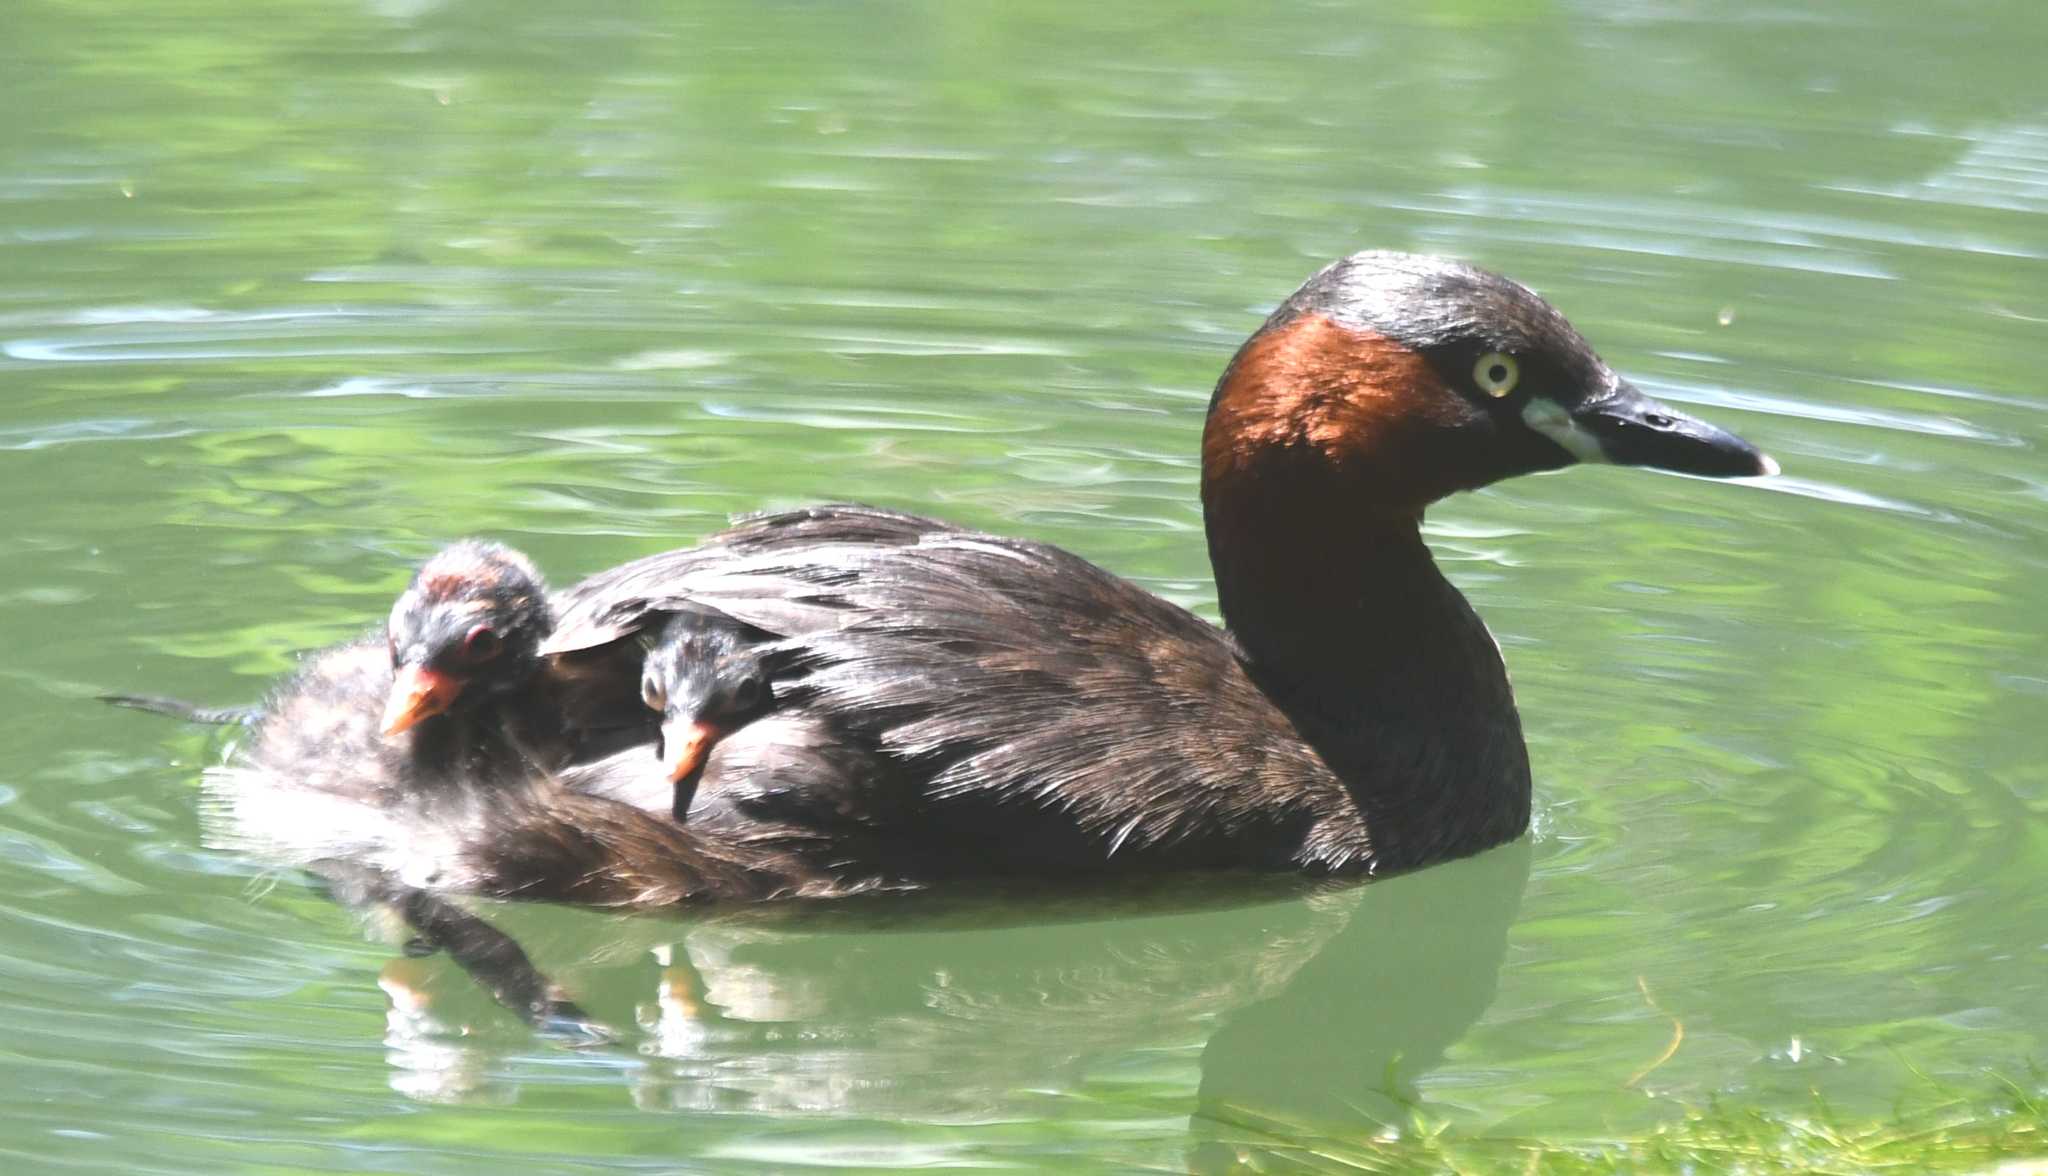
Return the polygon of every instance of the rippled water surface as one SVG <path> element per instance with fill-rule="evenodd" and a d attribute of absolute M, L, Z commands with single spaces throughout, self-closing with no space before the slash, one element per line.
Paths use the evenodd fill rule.
<path fill-rule="evenodd" d="M 1883 1108 L 1916 1083 L 2029 1081 L 2048 1023 L 2048 688 L 2044 329 L 2048 322 L 2048 18 L 2036 3 L 1455 3 L 1409 19 L 1323 4 L 302 3 L 24 2 L 0 22 L 0 647 L 0 1054 L 0 1154 L 32 1169 L 465 1171 L 581 1159 L 622 1169 L 1021 1164 L 1075 1170 L 1203 1166 L 1251 1148 L 1444 1123 L 1469 1135 L 1588 1137 L 1640 1129 L 1707 1102 Z M 441 960 L 407 960 L 305 884 L 201 847 L 194 781 L 223 748 L 205 733 L 94 705 L 94 692 L 141 687 L 226 703 L 255 697 L 295 656 L 381 619 L 411 560 L 460 533 L 494 535 L 531 551 L 558 581 L 702 535 L 736 511 L 852 497 L 1060 543 L 1213 616 L 1193 457 L 1208 387 L 1236 343 L 1316 265 L 1365 245 L 1456 253 L 1542 289 L 1630 376 L 1770 449 L 1786 475 L 1734 486 L 1607 468 L 1525 480 L 1440 505 L 1431 537 L 1508 652 L 1537 768 L 1537 834 L 1507 851 L 1359 890 L 1176 903 L 1002 902 L 827 922 L 631 920 L 540 907 L 490 911 L 629 1042 L 613 1052 L 536 1041 Z"/>

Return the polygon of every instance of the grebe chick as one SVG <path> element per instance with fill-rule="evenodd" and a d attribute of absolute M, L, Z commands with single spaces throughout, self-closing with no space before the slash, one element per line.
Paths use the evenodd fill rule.
<path fill-rule="evenodd" d="M 647 707 L 661 716 L 660 736 L 655 749 L 667 777 L 674 786 L 673 815 L 677 821 L 686 820 L 704 762 L 717 741 L 767 711 L 774 703 L 770 678 L 770 655 L 761 632 L 715 612 L 700 609 L 678 612 L 669 618 L 646 655 L 642 675 L 642 697 Z"/>

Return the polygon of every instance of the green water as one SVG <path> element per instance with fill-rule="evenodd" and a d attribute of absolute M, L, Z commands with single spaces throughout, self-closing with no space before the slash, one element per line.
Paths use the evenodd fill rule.
<path fill-rule="evenodd" d="M 1877 1116 L 1922 1083 L 2039 1085 L 2048 1013 L 2048 640 L 2048 391 L 2041 376 L 2048 309 L 2048 8 L 2012 3 L 1444 4 L 1428 9 L 1209 3 L 289 4 L 9 0 L 0 11 L 0 957 L 0 1160 L 12 1171 L 546 1171 L 948 1166 L 1186 1170 L 1323 1136 L 1356 1140 L 1433 1123 L 1460 1137 L 1591 1140 L 1650 1129 L 1710 1102 L 1791 1114 L 1815 1102 Z M 1536 834 L 1512 849 L 1368 888 L 1254 901 L 1007 902 L 828 924 L 633 920 L 533 907 L 489 911 L 628 1041 L 617 1051 L 567 1051 L 534 1039 L 440 960 L 406 961 L 303 883 L 201 847 L 194 780 L 222 751 L 206 734 L 90 702 L 110 688 L 244 701 L 311 649 L 376 622 L 415 559 L 454 535 L 486 533 L 530 550 L 559 581 L 706 533 L 732 512 L 851 497 L 1058 542 L 1212 616 L 1193 455 L 1210 382 L 1258 317 L 1324 260 L 1367 245 L 1455 253 L 1535 284 L 1637 382 L 1759 442 L 1786 476 L 1737 486 L 1605 468 L 1524 480 L 1439 506 L 1429 534 L 1508 652 L 1537 770 Z"/>

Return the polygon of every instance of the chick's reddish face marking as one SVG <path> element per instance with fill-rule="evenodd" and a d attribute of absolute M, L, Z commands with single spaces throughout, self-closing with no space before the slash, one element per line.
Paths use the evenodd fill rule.
<path fill-rule="evenodd" d="M 502 598 L 508 602 L 526 600 L 525 585 L 508 580 L 518 570 L 499 559 L 479 557 L 473 550 L 455 549 L 438 552 L 420 568 L 410 589 L 423 601 L 436 604 L 466 602 L 473 608 L 489 607 L 491 601 Z"/>
<path fill-rule="evenodd" d="M 461 568 L 446 568 L 422 575 L 418 580 L 417 588 L 421 598 L 432 601 L 450 601 L 469 595 L 489 585 L 479 582 L 484 570 L 473 565 Z"/>

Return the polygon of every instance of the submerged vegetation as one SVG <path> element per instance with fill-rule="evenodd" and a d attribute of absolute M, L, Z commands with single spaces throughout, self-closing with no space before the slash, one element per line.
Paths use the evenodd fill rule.
<path fill-rule="evenodd" d="M 2048 1175 L 2048 1077 L 2037 1071 L 2021 1079 L 1994 1077 L 1985 1089 L 1965 1090 L 1926 1078 L 1883 1115 L 1857 1115 L 1838 1109 L 1816 1094 L 1804 1108 L 1771 1109 L 1735 1100 L 1706 1102 L 1648 1131 L 1568 1139 L 1469 1134 L 1415 1107 L 1408 1127 L 1365 1139 L 1320 1139 L 1311 1126 L 1217 1109 L 1201 1132 L 1209 1137 L 1191 1156 L 1191 1170 L 1202 1173 L 1281 1172 L 1518 1172 L 1536 1176 L 1592 1176 L 1606 1173 L 1693 1172 L 1855 1174 L 1878 1172 L 1982 1172 L 2008 1176 Z"/>

